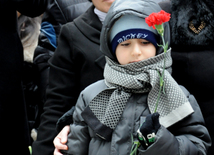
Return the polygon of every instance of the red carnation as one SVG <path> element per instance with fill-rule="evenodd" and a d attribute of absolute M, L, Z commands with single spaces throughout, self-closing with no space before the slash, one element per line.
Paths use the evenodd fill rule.
<path fill-rule="evenodd" d="M 156 29 L 158 33 L 161 37 L 163 42 L 163 45 L 158 45 L 158 46 L 163 48 L 164 49 L 164 53 L 165 55 L 168 49 L 168 43 L 169 42 L 165 43 L 164 36 L 164 28 L 163 23 L 168 22 L 170 20 L 170 16 L 171 14 L 164 12 L 166 11 L 161 10 L 161 11 L 157 13 L 153 13 L 148 16 L 145 20 L 149 27 L 153 26 L 153 29 Z M 160 76 L 160 86 L 158 98 L 156 104 L 155 110 L 154 113 L 157 111 L 158 103 L 160 99 L 160 96 L 162 92 L 165 93 L 164 90 L 164 78 L 165 62 L 165 58 L 164 61 L 164 65 L 163 70 Z"/>
<path fill-rule="evenodd" d="M 146 18 L 145 19 L 146 23 L 151 27 L 151 26 L 155 29 L 156 29 L 155 26 L 156 25 L 161 25 L 161 24 L 169 21 L 170 20 L 170 16 L 171 14 L 164 12 L 166 11 L 161 10 L 161 11 L 157 13 L 153 13 L 151 14 Z"/>

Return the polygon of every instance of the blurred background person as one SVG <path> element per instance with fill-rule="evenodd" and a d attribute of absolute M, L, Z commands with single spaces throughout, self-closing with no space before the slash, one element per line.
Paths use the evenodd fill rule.
<path fill-rule="evenodd" d="M 210 0 L 173 0 L 161 4 L 162 8 L 165 8 L 167 12 L 171 12 L 171 21 L 170 19 L 171 35 L 172 39 L 171 40 L 173 64 L 172 67 L 172 75 L 177 82 L 182 85 L 186 87 L 195 97 L 200 107 L 205 120 L 205 123 L 208 130 L 213 141 L 214 139 L 214 128 L 213 124 L 214 118 L 214 95 L 210 92 L 214 92 L 214 81 L 213 83 L 214 75 L 214 33 L 213 35 L 214 27 L 214 1 Z M 214 147 L 213 143 L 211 147 L 208 151 L 208 155 L 214 155 Z"/>
<path fill-rule="evenodd" d="M 23 47 L 24 60 L 23 63 L 23 69 L 22 76 L 23 82 L 24 98 L 26 103 L 27 115 L 29 127 L 29 135 L 33 128 L 34 128 L 38 125 L 39 117 L 39 108 L 41 104 L 41 102 L 39 99 L 39 93 L 38 89 L 37 80 L 38 74 L 36 66 L 33 62 L 34 51 L 38 44 L 38 37 L 40 33 L 41 24 L 42 16 L 40 16 L 33 18 L 23 15 L 18 12 L 18 31 Z M 33 138 L 34 139 L 30 138 L 30 145 L 35 138 Z"/>
<path fill-rule="evenodd" d="M 23 49 L 22 44 L 19 37 L 17 25 L 17 11 L 24 15 L 32 17 L 36 17 L 43 13 L 46 9 L 47 4 L 47 0 L 39 1 L 41 0 L 0 0 L 0 12 L 1 16 L 0 33 L 0 97 L 0 120 L 1 124 L 0 133 L 4 135 L 3 142 L 0 147 L 2 151 L 3 150 L 11 152 L 18 153 L 25 155 L 29 154 L 28 145 L 29 147 L 29 132 L 26 112 L 26 108 L 23 95 L 22 75 L 23 69 Z"/>
<path fill-rule="evenodd" d="M 58 45 L 58 37 L 61 29 L 64 24 L 71 22 L 76 18 L 82 14 L 91 6 L 91 2 L 87 0 L 48 0 L 48 6 L 46 11 L 43 16 L 42 21 L 40 33 L 38 41 L 38 45 L 35 50 L 33 62 L 36 67 L 38 73 L 36 82 L 37 81 L 39 97 L 39 103 L 38 113 L 39 119 L 43 112 L 44 104 L 46 100 L 46 89 L 50 83 L 48 82 L 50 66 L 48 62 L 51 57 L 53 56 Z M 41 120 L 37 119 L 35 126 L 34 124 L 36 135 L 36 140 L 33 145 L 33 155 L 39 154 L 37 155 L 46 154 L 53 154 L 54 147 L 53 144 L 53 140 L 56 134 L 56 130 L 55 128 L 58 115 L 57 113 L 55 119 L 54 112 L 52 118 L 52 113 L 48 113 L 53 110 L 50 110 L 46 107 L 43 115 Z M 74 31 L 71 27 L 71 34 Z M 61 111 L 61 108 L 55 110 Z M 39 131 L 37 136 L 37 130 Z M 55 101 L 53 104 L 54 105 Z M 39 126 L 39 130 L 38 129 Z"/>

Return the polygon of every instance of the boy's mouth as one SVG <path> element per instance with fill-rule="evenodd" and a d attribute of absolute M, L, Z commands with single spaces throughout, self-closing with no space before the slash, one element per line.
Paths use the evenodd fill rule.
<path fill-rule="evenodd" d="M 136 60 L 134 61 L 128 62 L 131 63 L 138 62 L 142 60 Z"/>

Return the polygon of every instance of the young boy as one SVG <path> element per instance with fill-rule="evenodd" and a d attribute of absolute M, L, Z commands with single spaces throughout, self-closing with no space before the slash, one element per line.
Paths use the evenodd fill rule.
<path fill-rule="evenodd" d="M 172 62 L 169 48 L 165 56 L 163 52 L 163 48 L 156 45 L 162 44 L 161 40 L 156 31 L 145 23 L 145 18 L 153 12 L 160 12 L 160 7 L 156 3 L 150 0 L 116 0 L 112 5 L 105 20 L 101 34 L 101 50 L 106 56 L 106 64 L 104 72 L 105 79 L 97 82 L 86 88 L 80 95 L 73 114 L 73 122 L 70 126 L 70 133 L 68 137 L 68 150 L 65 154 L 80 155 L 86 154 L 93 155 L 129 155 L 131 151 L 133 143 L 132 139 L 139 140 L 141 144 L 138 148 L 138 154 L 149 155 L 159 154 L 164 155 L 175 155 L 180 154 L 187 155 L 197 155 L 195 154 L 205 155 L 208 148 L 211 142 L 208 131 L 204 125 L 204 121 L 199 107 L 193 96 L 183 87 L 178 85 L 170 75 Z M 160 85 L 159 82 L 159 73 L 161 73 L 164 67 L 164 60 L 166 61 L 165 66 L 166 68 L 164 76 L 165 87 L 164 88 L 165 94 L 162 93 L 158 104 L 157 113 L 154 113 Z M 169 42 L 169 27 L 166 22 L 164 38 L 166 42 Z"/>

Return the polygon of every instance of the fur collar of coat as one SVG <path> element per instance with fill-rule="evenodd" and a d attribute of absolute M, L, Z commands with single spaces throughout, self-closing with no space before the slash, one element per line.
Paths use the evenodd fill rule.
<path fill-rule="evenodd" d="M 214 1 L 208 0 L 173 0 L 171 1 L 172 11 L 171 20 L 170 20 L 172 39 L 172 43 L 176 45 L 212 45 L 214 38 L 214 14 L 213 16 L 214 10 Z M 199 29 L 198 28 L 201 24 L 202 21 L 204 21 L 206 25 L 205 26 L 201 31 L 199 34 L 194 33 L 189 27 L 189 23 L 191 22 L 191 20 L 195 27 L 197 31 Z"/>
<path fill-rule="evenodd" d="M 33 18 L 28 17 L 24 15 L 20 15 L 18 19 L 18 30 L 21 41 L 23 46 L 24 56 L 24 61 L 28 62 L 33 63 L 33 61 L 34 51 L 38 44 L 38 37 L 40 33 L 41 24 L 42 16 L 40 16 Z"/>

